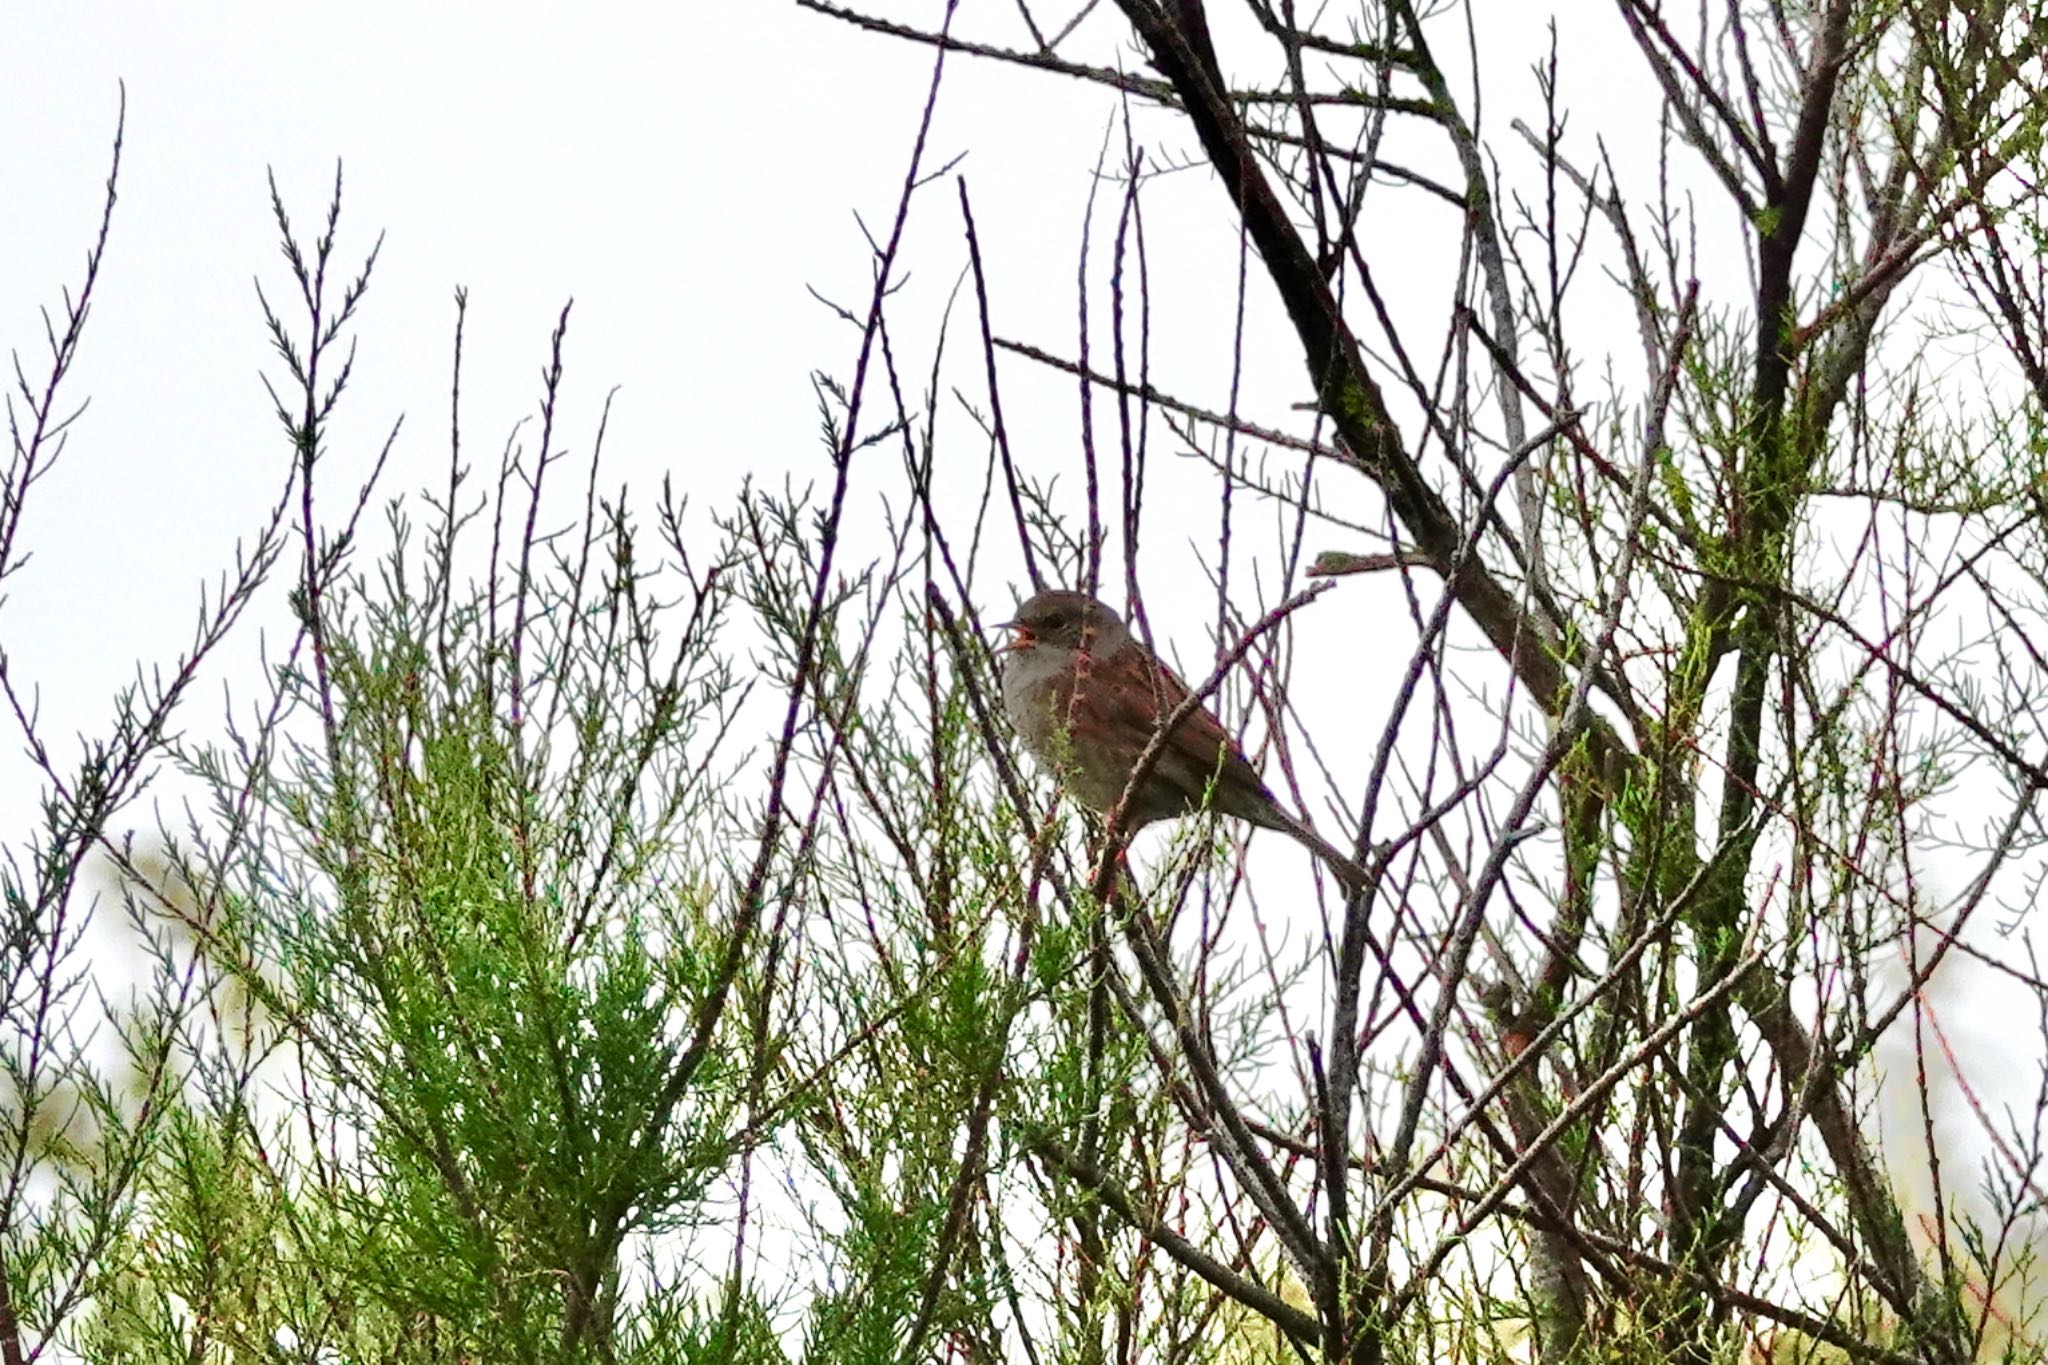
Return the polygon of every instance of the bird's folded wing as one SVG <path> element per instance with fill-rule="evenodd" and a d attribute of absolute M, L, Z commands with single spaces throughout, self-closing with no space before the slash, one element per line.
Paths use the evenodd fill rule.
<path fill-rule="evenodd" d="M 1135 737 L 1138 745 L 1123 761 L 1134 764 L 1159 722 L 1179 709 L 1189 696 L 1189 690 L 1168 668 L 1135 650 L 1125 650 L 1112 660 L 1094 659 L 1088 682 L 1114 732 Z M 1174 780 L 1198 787 L 1212 780 L 1264 790 L 1263 782 L 1208 707 L 1197 706 L 1180 722 L 1159 759 Z"/>

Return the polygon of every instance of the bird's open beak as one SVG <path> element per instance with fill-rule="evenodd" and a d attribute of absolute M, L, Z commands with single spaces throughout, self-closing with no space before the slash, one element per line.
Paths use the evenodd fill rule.
<path fill-rule="evenodd" d="M 1036 642 L 1036 638 L 1030 630 L 1019 621 L 1011 620 L 995 624 L 994 629 L 1012 631 L 1012 637 L 997 647 L 996 653 L 1004 653 L 1013 652 L 1033 646 Z"/>

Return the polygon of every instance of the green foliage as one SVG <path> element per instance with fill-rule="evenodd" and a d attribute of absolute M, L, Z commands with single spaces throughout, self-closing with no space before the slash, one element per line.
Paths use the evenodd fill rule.
<path fill-rule="evenodd" d="M 187 1247 L 247 1202 L 249 1145 L 261 1146 L 275 1220 L 287 1210 L 327 1296 L 353 1306 L 358 1348 L 470 1352 L 494 1359 L 611 1358 L 638 1304 L 622 1300 L 621 1255 L 631 1238 L 689 1227 L 733 1156 L 739 1079 L 728 1048 L 691 1051 L 726 948 L 701 848 L 718 821 L 716 737 L 734 688 L 710 647 L 721 606 L 710 600 L 665 678 L 622 678 L 663 652 L 659 626 L 633 596 L 639 577 L 623 524 L 613 524 L 609 574 L 597 592 L 568 576 L 532 588 L 532 616 L 550 629 L 522 639 L 479 589 L 461 597 L 445 579 L 420 592 L 408 526 L 394 518 L 395 548 L 377 578 L 338 577 L 323 598 L 327 681 L 287 674 L 285 700 L 333 722 L 323 741 L 301 744 L 288 768 L 236 774 L 260 803 L 259 831 L 210 886 L 188 860 L 211 957 L 257 1004 L 243 1075 L 203 1077 L 219 1124 L 176 1123 L 162 1176 L 164 1235 Z M 209 1315 L 244 1341 L 270 1341 L 290 1319 L 268 1312 L 267 1256 L 215 1246 L 226 1305 Z M 289 1088 L 296 1109 L 278 1107 L 257 1074 Z M 280 1256 L 282 1233 L 265 1221 L 259 1240 Z M 218 755 L 196 769 L 218 776 L 229 768 Z"/>

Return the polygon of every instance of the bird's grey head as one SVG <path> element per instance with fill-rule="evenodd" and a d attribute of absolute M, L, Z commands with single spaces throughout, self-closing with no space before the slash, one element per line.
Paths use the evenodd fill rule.
<path fill-rule="evenodd" d="M 1023 650 L 1043 645 L 1065 650 L 1085 648 L 1092 653 L 1107 653 L 1121 644 L 1127 635 L 1122 619 L 1112 608 L 1084 593 L 1072 590 L 1057 589 L 1039 592 L 1020 605 L 1013 619 L 1006 623 L 1016 633 L 1008 649 Z"/>

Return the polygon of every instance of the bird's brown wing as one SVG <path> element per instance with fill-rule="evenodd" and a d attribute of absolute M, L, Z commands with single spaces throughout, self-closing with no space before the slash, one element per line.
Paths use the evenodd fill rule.
<path fill-rule="evenodd" d="M 1159 721 L 1177 710 L 1189 696 L 1188 688 L 1167 667 L 1133 644 L 1108 657 L 1093 658 L 1089 685 L 1098 698 L 1106 719 L 1113 717 L 1117 733 L 1134 737 L 1136 745 L 1122 761 L 1134 765 Z M 1157 771 L 1187 793 L 1189 807 L 1199 804 L 1201 792 L 1213 781 L 1219 786 L 1237 786 L 1264 795 L 1264 784 L 1239 747 L 1208 708 L 1198 704 L 1176 728 L 1159 759 Z"/>

